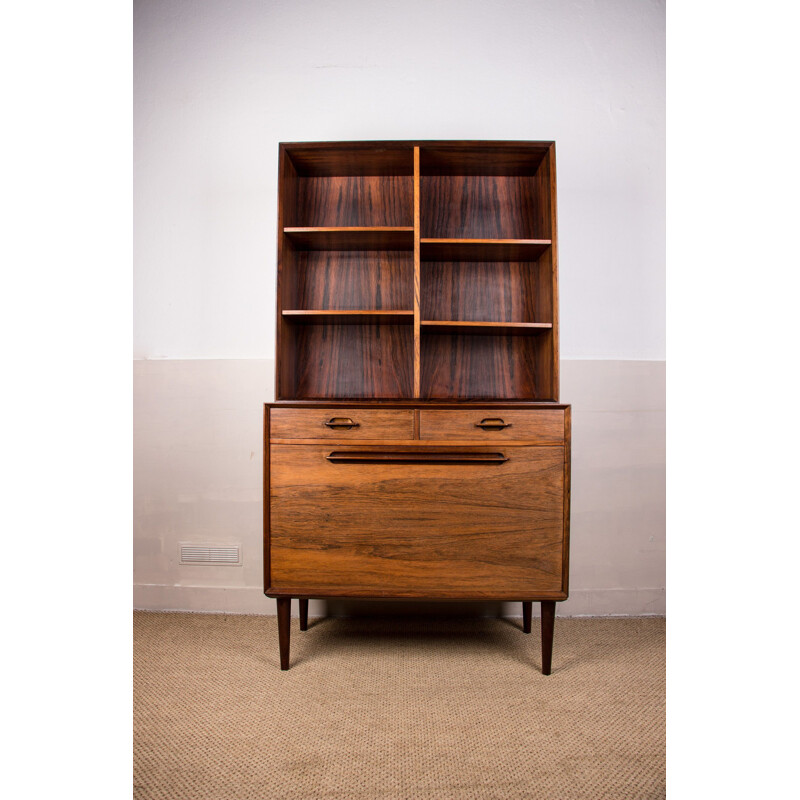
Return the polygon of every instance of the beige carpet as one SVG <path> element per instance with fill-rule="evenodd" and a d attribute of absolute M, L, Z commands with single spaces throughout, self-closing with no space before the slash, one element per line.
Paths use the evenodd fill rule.
<path fill-rule="evenodd" d="M 607 619 L 557 619 L 552 676 L 541 675 L 538 618 L 530 635 L 520 632 L 521 620 L 455 619 L 314 619 L 302 634 L 293 618 L 291 670 L 279 671 L 275 617 L 135 613 L 135 671 L 134 797 L 138 800 L 255 800 L 433 798 L 444 800 L 512 798 L 640 800 L 665 797 L 664 690 L 664 620 L 659 618 Z"/>

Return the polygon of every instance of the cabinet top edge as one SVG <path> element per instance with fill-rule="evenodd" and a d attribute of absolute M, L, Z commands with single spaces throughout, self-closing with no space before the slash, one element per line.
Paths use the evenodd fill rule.
<path fill-rule="evenodd" d="M 278 143 L 280 148 L 314 148 L 361 147 L 365 148 L 378 147 L 408 148 L 417 146 L 422 147 L 461 147 L 465 148 L 476 147 L 511 147 L 548 148 L 555 145 L 555 140 L 351 140 L 334 140 L 330 141 L 305 141 L 283 142 Z"/>
<path fill-rule="evenodd" d="M 297 177 L 318 177 L 352 175 L 412 176 L 414 172 L 414 152 L 419 152 L 419 168 L 421 175 L 506 175 L 523 176 L 536 174 L 543 161 L 555 159 L 555 141 L 491 140 L 376 140 L 371 141 L 279 142 L 279 156 L 284 180 L 293 174 Z"/>
<path fill-rule="evenodd" d="M 571 408 L 571 405 L 553 402 L 535 401 L 525 401 L 471 400 L 467 401 L 441 400 L 432 401 L 416 399 L 402 400 L 384 400 L 376 401 L 332 399 L 330 400 L 281 400 L 264 403 L 265 407 L 272 408 L 327 408 L 331 407 L 352 408 L 410 408 L 431 409 L 438 408 L 459 409 L 478 408 L 562 410 Z"/>

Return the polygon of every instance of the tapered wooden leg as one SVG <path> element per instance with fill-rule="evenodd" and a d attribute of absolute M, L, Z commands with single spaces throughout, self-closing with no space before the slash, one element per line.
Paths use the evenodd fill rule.
<path fill-rule="evenodd" d="M 290 618 L 291 598 L 277 598 L 278 623 L 280 662 L 281 670 L 289 670 L 290 633 Z"/>
<path fill-rule="evenodd" d="M 307 631 L 308 625 L 308 605 L 309 603 L 308 599 L 300 599 L 299 602 L 300 626 L 300 631 Z"/>
<path fill-rule="evenodd" d="M 532 615 L 532 601 L 522 601 L 523 611 L 523 631 L 527 634 L 531 633 Z"/>
<path fill-rule="evenodd" d="M 551 670 L 555 612 L 555 601 L 541 601 L 541 623 L 542 645 L 542 673 L 545 675 L 551 675 Z"/>

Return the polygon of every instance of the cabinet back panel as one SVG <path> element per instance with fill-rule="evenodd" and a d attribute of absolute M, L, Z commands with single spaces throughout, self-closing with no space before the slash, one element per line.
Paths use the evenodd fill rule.
<path fill-rule="evenodd" d="M 374 226 L 413 226 L 413 176 L 356 175 L 352 176 L 319 176 L 298 178 L 297 205 L 285 226 L 324 227 L 345 226 L 349 227 Z"/>
<path fill-rule="evenodd" d="M 428 320 L 521 322 L 552 322 L 552 315 L 546 302 L 537 300 L 537 293 L 539 266 L 536 262 L 423 262 L 421 274 L 421 319 Z"/>
<path fill-rule="evenodd" d="M 413 325 L 343 324 L 329 324 L 291 325 L 295 343 L 297 388 L 294 397 L 301 399 L 387 399 L 412 397 Z"/>
<path fill-rule="evenodd" d="M 548 249 L 539 259 L 535 268 L 531 273 L 531 280 L 533 284 L 533 297 L 535 321 L 550 322 L 557 326 L 557 309 L 553 308 L 554 288 L 554 282 L 552 250 Z"/>
<path fill-rule="evenodd" d="M 538 190 L 541 184 L 534 176 L 460 175 L 423 175 L 420 179 L 421 219 L 421 238 L 490 238 L 529 239 L 550 238 L 549 219 L 545 219 Z"/>
<path fill-rule="evenodd" d="M 548 343 L 553 335 L 549 330 L 531 335 L 523 336 L 504 335 L 438 334 L 424 334 L 421 347 L 421 396 L 425 399 L 442 399 L 555 400 L 552 382 L 552 359 L 548 359 Z"/>
<path fill-rule="evenodd" d="M 400 251 L 308 251 L 300 255 L 298 267 L 297 294 L 291 307 L 299 309 L 342 309 L 367 310 L 371 309 L 408 310 L 413 309 L 413 253 Z"/>
<path fill-rule="evenodd" d="M 304 176 L 383 175 L 413 175 L 413 144 L 408 142 L 334 142 L 322 143 L 291 143 L 282 145 L 291 161 L 296 174 Z"/>
<path fill-rule="evenodd" d="M 548 157 L 553 142 L 493 142 L 489 143 L 463 142 L 428 142 L 420 145 L 420 166 L 422 175 L 535 175 L 542 161 Z"/>

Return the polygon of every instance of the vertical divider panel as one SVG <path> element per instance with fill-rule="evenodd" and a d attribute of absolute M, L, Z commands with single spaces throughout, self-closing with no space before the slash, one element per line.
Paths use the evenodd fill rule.
<path fill-rule="evenodd" d="M 421 337 L 420 332 L 421 292 L 420 235 L 420 147 L 414 146 L 414 166 L 413 187 L 414 209 L 414 302 L 413 306 L 414 316 L 413 351 L 413 398 L 420 398 Z"/>

